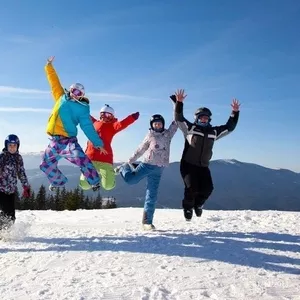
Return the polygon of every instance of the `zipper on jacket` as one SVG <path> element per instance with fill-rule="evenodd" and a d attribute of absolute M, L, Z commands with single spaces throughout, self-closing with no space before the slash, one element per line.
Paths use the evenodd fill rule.
<path fill-rule="evenodd" d="M 204 131 L 203 141 L 200 154 L 200 164 L 202 167 L 202 158 L 203 154 L 204 144 L 206 140 L 206 138 L 208 135 L 207 130 L 205 133 Z"/>

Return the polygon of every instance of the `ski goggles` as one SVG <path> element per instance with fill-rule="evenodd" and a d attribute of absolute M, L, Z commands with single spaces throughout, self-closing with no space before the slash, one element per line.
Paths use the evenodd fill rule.
<path fill-rule="evenodd" d="M 69 91 L 74 95 L 74 96 L 79 97 L 83 96 L 83 92 L 81 90 L 74 88 Z"/>
<path fill-rule="evenodd" d="M 106 117 L 109 118 L 114 116 L 111 114 L 112 113 L 107 112 L 101 112 L 100 115 L 102 117 Z"/>

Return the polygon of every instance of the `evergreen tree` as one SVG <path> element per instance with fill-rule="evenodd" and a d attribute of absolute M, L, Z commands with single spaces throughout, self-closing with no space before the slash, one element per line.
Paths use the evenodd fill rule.
<path fill-rule="evenodd" d="M 22 196 L 22 209 L 27 210 L 32 210 L 36 209 L 35 193 L 32 189 L 31 194 L 29 198 L 23 198 Z"/>
<path fill-rule="evenodd" d="M 36 199 L 36 209 L 39 210 L 45 210 L 46 204 L 46 189 L 44 185 L 41 185 L 41 186 L 37 194 Z"/>
<path fill-rule="evenodd" d="M 57 210 L 61 211 L 66 209 L 65 206 L 66 200 L 67 202 L 68 192 L 66 190 L 65 185 L 59 192 L 58 190 L 55 196 L 56 210 Z"/>
<path fill-rule="evenodd" d="M 56 189 L 53 201 L 54 201 L 54 205 L 53 210 L 57 210 L 58 211 L 63 210 L 62 206 L 61 205 L 61 191 L 60 189 Z"/>
<path fill-rule="evenodd" d="M 46 208 L 46 209 L 55 210 L 56 210 L 55 199 L 55 195 L 54 197 L 51 193 L 51 195 L 47 197 Z"/>
<path fill-rule="evenodd" d="M 91 206 L 90 199 L 87 195 L 84 199 L 84 209 L 91 209 L 92 207 Z"/>
<path fill-rule="evenodd" d="M 80 200 L 80 195 L 79 188 L 75 188 L 72 192 L 71 190 L 66 200 L 65 207 L 65 209 L 70 210 L 77 210 L 79 208 Z"/>
<path fill-rule="evenodd" d="M 117 207 L 116 203 L 116 199 L 113 197 L 109 197 L 111 198 L 107 198 L 105 202 L 106 203 L 102 203 L 102 208 L 107 209 L 115 208 Z"/>
<path fill-rule="evenodd" d="M 93 209 L 101 209 L 102 207 L 102 198 L 100 193 L 99 191 L 94 201 L 93 202 Z"/>
<path fill-rule="evenodd" d="M 111 199 L 109 208 L 117 208 L 116 200 L 113 196 Z"/>
<path fill-rule="evenodd" d="M 85 200 L 84 193 L 82 189 L 80 189 L 79 196 L 79 209 L 86 209 L 85 204 Z"/>

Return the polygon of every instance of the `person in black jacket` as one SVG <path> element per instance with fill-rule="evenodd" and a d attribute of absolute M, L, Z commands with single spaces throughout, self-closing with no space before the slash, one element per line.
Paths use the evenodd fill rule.
<path fill-rule="evenodd" d="M 232 104 L 232 113 L 225 125 L 217 126 L 210 125 L 212 115 L 211 111 L 205 107 L 198 108 L 194 115 L 194 122 L 191 122 L 184 118 L 183 111 L 183 103 L 186 96 L 183 90 L 178 90 L 175 95 L 169 96 L 175 104 L 175 121 L 177 121 L 179 128 L 183 133 L 185 138 L 185 143 L 180 164 L 180 171 L 185 186 L 184 193 L 184 198 L 182 202 L 182 206 L 184 211 L 184 215 L 187 221 L 191 221 L 193 214 L 193 209 L 197 217 L 201 217 L 204 204 L 211 194 L 214 188 L 209 166 L 210 159 L 212 158 L 212 150 L 215 141 L 225 136 L 234 130 L 238 122 L 240 104 L 238 100 L 233 99 Z"/>

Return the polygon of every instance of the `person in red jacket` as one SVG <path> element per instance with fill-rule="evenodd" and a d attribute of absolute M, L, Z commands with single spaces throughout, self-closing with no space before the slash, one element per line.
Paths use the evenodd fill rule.
<path fill-rule="evenodd" d="M 119 132 L 123 130 L 136 121 L 139 117 L 139 112 L 134 113 L 128 116 L 119 122 L 115 116 L 115 112 L 113 108 L 105 103 L 105 106 L 101 108 L 100 113 L 100 121 L 91 116 L 94 126 L 99 136 L 103 141 L 104 145 L 104 149 L 108 152 L 105 156 L 97 150 L 89 140 L 87 143 L 87 147 L 85 153 L 92 162 L 94 166 L 98 172 L 101 178 L 101 183 L 102 187 L 106 190 L 110 190 L 114 188 L 116 184 L 115 181 L 115 174 L 113 166 L 113 151 L 111 145 L 113 137 Z M 81 175 L 79 185 L 83 190 L 87 190 L 91 188 L 91 187 L 85 179 L 85 177 Z"/>

